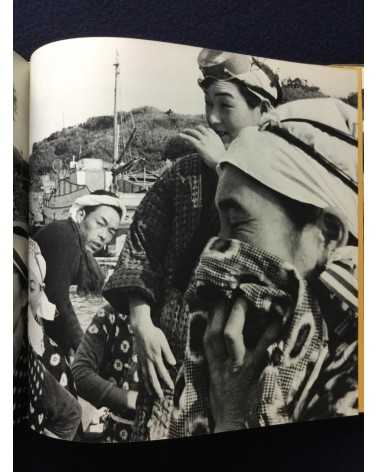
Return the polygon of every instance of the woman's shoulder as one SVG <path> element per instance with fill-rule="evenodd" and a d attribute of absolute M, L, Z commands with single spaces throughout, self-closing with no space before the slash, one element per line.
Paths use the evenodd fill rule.
<path fill-rule="evenodd" d="M 197 174 L 202 174 L 206 167 L 203 161 L 197 153 L 192 153 L 179 158 L 173 163 L 172 169 L 181 173 L 185 173 L 190 174 L 194 173 Z"/>

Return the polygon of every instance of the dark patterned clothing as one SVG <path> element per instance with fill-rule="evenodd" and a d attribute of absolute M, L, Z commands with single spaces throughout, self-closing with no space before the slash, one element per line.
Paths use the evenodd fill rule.
<path fill-rule="evenodd" d="M 217 180 L 215 172 L 211 170 L 194 154 L 181 159 L 165 172 L 146 195 L 136 212 L 116 268 L 104 290 L 104 296 L 117 311 L 124 313 L 128 311 L 128 298 L 130 294 L 137 294 L 151 304 L 153 320 L 164 332 L 177 362 L 176 366 L 169 371 L 174 379 L 184 359 L 185 341 L 185 324 L 181 316 L 183 296 L 199 256 L 210 237 L 218 233 L 219 223 L 214 204 L 214 198 Z M 166 402 L 153 401 L 143 389 L 141 384 L 137 406 L 134 440 L 144 440 L 152 438 L 147 425 L 151 417 L 157 416 L 163 423 L 170 410 L 173 399 L 171 392 L 166 391 Z M 164 408 L 167 402 L 168 409 Z"/>
<path fill-rule="evenodd" d="M 29 421 L 31 429 L 39 433 L 43 433 L 46 422 L 46 410 L 43 404 L 43 399 L 45 394 L 44 381 L 44 370 L 41 358 L 30 348 L 29 351 L 29 377 L 28 381 L 29 385 L 29 397 L 30 401 L 29 406 Z"/>
<path fill-rule="evenodd" d="M 13 373 L 13 423 L 18 424 L 26 420 L 28 416 L 28 407 L 29 403 L 28 388 L 28 348 L 26 336 L 25 335 Z"/>
<path fill-rule="evenodd" d="M 80 426 L 81 420 L 81 408 L 77 399 L 76 388 L 69 363 L 63 352 L 50 337 L 45 334 L 43 336 L 44 351 L 42 356 L 38 356 L 30 346 L 29 365 L 29 421 L 31 428 L 37 432 L 42 433 L 46 429 L 61 439 L 73 440 Z"/>
<path fill-rule="evenodd" d="M 44 333 L 44 352 L 42 356 L 42 362 L 45 368 L 50 372 L 60 385 L 66 389 L 77 399 L 77 391 L 69 361 L 60 347 L 48 336 Z"/>
<path fill-rule="evenodd" d="M 260 377 L 248 386 L 249 399 L 248 412 L 243 420 L 247 427 L 264 426 L 288 422 L 357 414 L 357 349 L 356 312 L 346 306 L 315 282 L 309 283 L 301 278 L 293 267 L 266 253 L 239 241 L 214 238 L 203 252 L 187 296 L 192 312 L 188 317 L 188 332 L 185 363 L 176 383 L 176 400 L 175 408 L 167 423 L 168 438 L 211 432 L 211 418 L 208 399 L 208 373 L 201 341 L 207 322 L 207 313 L 203 309 L 214 301 L 224 297 L 231 300 L 235 294 L 242 294 L 249 302 L 248 316 L 255 319 L 250 325 L 246 319 L 245 346 L 253 346 L 257 339 L 253 340 L 248 332 L 249 326 L 256 337 L 261 336 L 262 331 L 257 329 L 260 320 L 281 319 L 282 333 L 269 350 Z"/>
<path fill-rule="evenodd" d="M 72 305 L 69 294 L 70 286 L 78 283 L 80 268 L 80 263 L 83 251 L 81 247 L 79 235 L 75 229 L 73 222 L 69 220 L 57 221 L 53 222 L 39 230 L 33 237 L 38 244 L 46 263 L 47 270 L 45 279 L 46 289 L 46 294 L 50 302 L 56 305 L 59 315 L 52 321 L 44 320 L 43 324 L 47 334 L 68 354 L 70 348 L 76 350 L 80 342 L 83 333 Z"/>
<path fill-rule="evenodd" d="M 118 314 L 108 305 L 97 312 L 88 328 L 76 353 L 73 370 L 79 393 L 82 397 L 98 408 L 107 407 L 112 411 L 107 415 L 103 439 L 108 442 L 123 442 L 129 440 L 136 410 L 127 408 L 125 396 L 126 391 L 138 391 L 137 357 L 134 350 L 134 346 L 127 315 Z"/>

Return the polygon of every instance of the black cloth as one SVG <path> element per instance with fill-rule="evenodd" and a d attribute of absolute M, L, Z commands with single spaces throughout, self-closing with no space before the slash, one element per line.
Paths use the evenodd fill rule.
<path fill-rule="evenodd" d="M 58 314 L 54 321 L 44 321 L 45 332 L 67 353 L 71 347 L 76 351 L 80 343 L 83 333 L 71 302 L 69 294 L 70 286 L 78 284 L 78 278 L 79 274 L 82 251 L 79 237 L 70 219 L 51 223 L 38 231 L 34 237 L 35 241 L 39 244 L 42 254 L 46 261 L 47 269 L 45 280 L 47 296 L 51 302 L 55 304 L 58 312 Z"/>

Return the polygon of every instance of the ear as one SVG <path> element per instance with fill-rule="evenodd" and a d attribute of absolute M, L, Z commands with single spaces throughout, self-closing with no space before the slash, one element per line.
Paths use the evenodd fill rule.
<path fill-rule="evenodd" d="M 306 274 L 310 273 L 317 267 L 324 267 L 332 254 L 337 248 L 346 244 L 348 236 L 348 228 L 345 218 L 337 211 L 328 208 L 322 210 L 320 215 L 316 221 L 305 225 L 300 234 L 299 240 L 295 242 L 296 253 L 295 264 L 302 274 Z"/>
<path fill-rule="evenodd" d="M 261 114 L 267 113 L 271 111 L 272 110 L 272 106 L 268 101 L 264 100 L 263 100 L 260 105 L 260 110 Z"/>
<path fill-rule="evenodd" d="M 322 214 L 319 220 L 318 224 L 321 230 L 325 240 L 325 247 L 331 251 L 335 250 L 337 248 L 346 244 L 348 239 L 348 225 L 344 216 L 339 210 L 332 208 L 325 208 L 322 212 Z"/>
<path fill-rule="evenodd" d="M 76 222 L 79 224 L 85 219 L 86 213 L 84 209 L 81 209 L 77 211 Z"/>

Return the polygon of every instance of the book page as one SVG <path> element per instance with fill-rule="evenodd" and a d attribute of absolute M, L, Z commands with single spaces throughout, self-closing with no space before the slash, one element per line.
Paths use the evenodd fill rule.
<path fill-rule="evenodd" d="M 30 67 L 29 63 L 16 53 L 14 53 L 14 68 L 13 101 L 14 105 L 13 126 L 14 156 L 14 219 L 26 222 L 27 216 L 27 191 L 25 187 L 25 180 L 27 172 L 27 163 L 29 156 L 29 81 Z"/>
<path fill-rule="evenodd" d="M 28 291 L 27 286 L 27 248 L 29 173 L 28 161 L 29 151 L 28 147 L 29 143 L 29 63 L 16 53 L 14 53 L 13 86 L 13 224 L 13 346 L 13 388 L 14 400 L 13 419 L 15 425 L 26 420 L 28 404 L 27 393 L 27 353 L 26 318 Z"/>
<path fill-rule="evenodd" d="M 33 242 L 30 257 L 35 285 L 40 288 L 29 311 L 30 341 L 35 358 L 34 373 L 44 371 L 44 396 L 35 388 L 31 419 L 34 430 L 52 437 L 78 441 L 121 442 L 176 438 L 292 422 L 358 414 L 359 390 L 357 344 L 360 288 L 358 249 L 361 245 L 362 158 L 361 153 L 361 79 L 359 69 L 302 64 L 181 45 L 121 38 L 85 38 L 52 43 L 36 51 L 31 58 L 31 95 L 30 158 L 31 171 L 30 216 Z M 55 405 L 62 422 L 50 420 L 48 399 Z"/>

